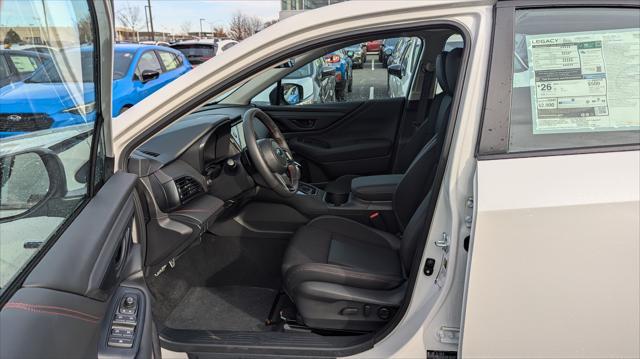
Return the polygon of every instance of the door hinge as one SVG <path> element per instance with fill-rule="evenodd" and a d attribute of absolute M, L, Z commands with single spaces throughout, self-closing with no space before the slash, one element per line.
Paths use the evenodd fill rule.
<path fill-rule="evenodd" d="M 460 328 L 456 327 L 452 327 L 442 326 L 437 333 L 437 337 L 441 343 L 452 344 L 459 344 Z"/>
<path fill-rule="evenodd" d="M 450 245 L 450 239 L 449 235 L 445 232 L 442 234 L 442 238 L 436 241 L 435 242 L 436 247 L 442 248 L 447 253 Z"/>

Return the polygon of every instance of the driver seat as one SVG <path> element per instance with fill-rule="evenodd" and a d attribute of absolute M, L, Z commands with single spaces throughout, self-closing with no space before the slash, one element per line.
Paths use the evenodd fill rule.
<path fill-rule="evenodd" d="M 282 269 L 285 290 L 296 305 L 302 321 L 310 328 L 355 331 L 369 331 L 374 330 L 391 318 L 403 299 L 418 240 L 423 236 L 427 225 L 427 207 L 433 195 L 432 189 L 440 156 L 462 53 L 462 49 L 455 49 L 450 52 L 441 54 L 441 62 L 445 71 L 438 71 L 439 80 L 447 85 L 442 87 L 446 93 L 437 112 L 437 124 L 435 134 L 424 146 L 406 171 L 393 196 L 393 209 L 404 233 L 399 236 L 373 228 L 352 220 L 336 216 L 319 216 L 299 229 L 294 235 L 285 254 Z"/>

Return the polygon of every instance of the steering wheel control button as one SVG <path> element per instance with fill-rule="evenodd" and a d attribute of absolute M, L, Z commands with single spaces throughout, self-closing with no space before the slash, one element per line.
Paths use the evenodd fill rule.
<path fill-rule="evenodd" d="M 108 346 L 112 347 L 121 348 L 132 348 L 133 344 L 133 339 L 129 338 L 117 337 L 112 337 L 114 336 L 110 337 L 108 342 Z"/>

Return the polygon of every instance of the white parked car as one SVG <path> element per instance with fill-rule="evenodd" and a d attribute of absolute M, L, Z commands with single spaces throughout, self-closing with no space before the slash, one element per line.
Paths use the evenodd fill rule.
<path fill-rule="evenodd" d="M 85 127 L 32 133 L 0 141 L 0 358 L 63 357 L 188 357 L 532 358 L 638 358 L 640 354 L 640 37 L 638 1 L 619 0 L 580 2 L 571 0 L 344 2 L 289 17 L 247 39 L 154 93 L 111 121 L 112 33 L 111 1 L 54 0 L 70 11 L 49 14 L 47 23 L 20 2 L 2 2 L 0 14 L 10 13 L 43 26 L 87 18 L 94 31 L 75 34 L 77 44 L 92 40 L 96 57 L 93 72 L 79 73 L 77 64 L 95 57 L 69 57 L 57 64 L 61 84 L 77 91 L 75 113 L 88 118 Z M 420 38 L 407 92 L 401 97 L 351 100 L 290 106 L 285 100 L 298 88 L 281 80 L 326 53 L 370 40 L 399 36 Z M 271 85 L 280 101 L 258 104 L 251 101 Z M 462 46 L 445 50 L 446 40 L 457 34 Z M 33 114 L 19 114 L 29 121 L 47 121 L 35 108 Z"/>
<path fill-rule="evenodd" d="M 140 44 L 153 45 L 170 47 L 171 46 L 168 42 L 162 41 L 152 41 L 148 40 L 150 41 L 141 41 L 139 42 Z"/>
<path fill-rule="evenodd" d="M 198 39 L 196 40 L 186 40 L 170 45 L 173 48 L 182 52 L 194 66 L 196 66 L 216 56 L 221 54 L 237 44 L 238 42 L 234 40 L 206 39 Z"/>

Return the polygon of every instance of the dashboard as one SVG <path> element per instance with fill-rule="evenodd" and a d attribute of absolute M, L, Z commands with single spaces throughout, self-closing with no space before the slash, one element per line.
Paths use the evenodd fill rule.
<path fill-rule="evenodd" d="M 134 151 L 128 160 L 128 171 L 137 174 L 144 189 L 144 205 L 148 210 L 146 221 L 149 241 L 156 241 L 148 249 L 145 259 L 146 266 L 161 266 L 185 250 L 205 232 L 220 217 L 233 210 L 255 194 L 256 188 L 249 162 L 243 151 L 246 146 L 242 124 L 242 116 L 249 107 L 244 106 L 230 107 L 210 107 L 193 113 L 179 120 L 157 134 Z M 267 128 L 257 121 L 254 125 L 257 138 L 265 138 L 268 134 Z"/>

